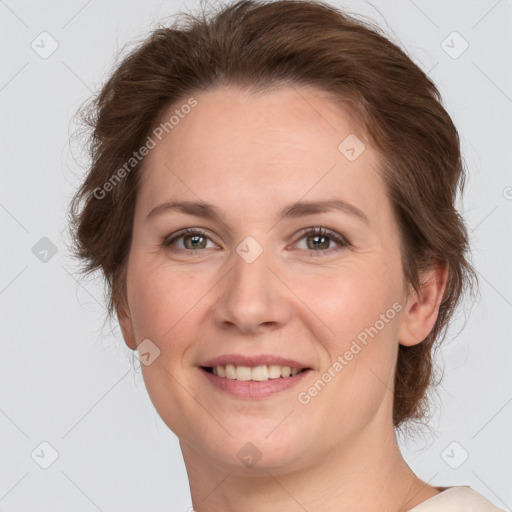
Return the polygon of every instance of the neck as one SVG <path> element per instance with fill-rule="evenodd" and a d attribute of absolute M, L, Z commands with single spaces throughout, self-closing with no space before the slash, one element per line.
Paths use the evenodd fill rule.
<path fill-rule="evenodd" d="M 221 467 L 213 461 L 207 460 L 188 443 L 180 441 L 189 479 L 194 510 L 200 512 L 212 512 L 220 510 L 227 512 L 236 512 L 242 509 L 248 512 L 284 512 L 300 510 L 321 510 L 327 512 L 350 512 L 375 510 L 381 512 L 406 512 L 431 497 L 439 493 L 437 489 L 426 484 L 416 476 L 408 466 L 401 455 L 393 428 L 376 436 L 370 427 L 343 449 L 331 451 L 313 463 L 296 468 L 268 468 L 253 466 L 254 475 L 235 467 Z"/>

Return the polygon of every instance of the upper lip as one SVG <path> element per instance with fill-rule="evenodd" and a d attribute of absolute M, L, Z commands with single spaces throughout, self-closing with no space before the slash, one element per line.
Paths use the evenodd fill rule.
<path fill-rule="evenodd" d="M 225 366 L 228 364 L 251 367 L 267 365 L 271 365 L 288 366 L 292 368 L 302 369 L 311 368 L 307 365 L 291 359 L 272 355 L 263 354 L 259 355 L 228 354 L 219 356 L 204 362 L 199 366 L 208 367 Z"/>

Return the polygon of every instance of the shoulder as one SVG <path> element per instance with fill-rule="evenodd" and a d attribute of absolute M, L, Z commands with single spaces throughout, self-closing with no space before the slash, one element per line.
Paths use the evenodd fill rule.
<path fill-rule="evenodd" d="M 410 510 L 409 512 L 505 512 L 504 510 L 496 507 L 482 495 L 468 486 L 456 486 L 447 488 L 443 491 Z"/>

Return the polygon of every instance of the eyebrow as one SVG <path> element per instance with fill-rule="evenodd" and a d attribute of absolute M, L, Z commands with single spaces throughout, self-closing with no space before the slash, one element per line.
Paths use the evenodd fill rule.
<path fill-rule="evenodd" d="M 368 225 L 370 224 L 368 217 L 358 208 L 348 202 L 341 200 L 325 200 L 321 201 L 305 201 L 293 203 L 282 208 L 277 215 L 279 219 L 293 219 L 316 214 L 325 213 L 332 211 L 339 211 L 359 219 Z M 157 206 L 150 211 L 146 217 L 146 221 L 169 211 L 178 211 L 185 214 L 217 221 L 224 223 L 223 216 L 220 210 L 215 206 L 211 204 L 203 202 L 185 201 L 168 201 Z"/>

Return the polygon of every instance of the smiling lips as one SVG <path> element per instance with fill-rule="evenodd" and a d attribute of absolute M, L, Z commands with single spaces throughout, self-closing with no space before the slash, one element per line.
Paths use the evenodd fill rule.
<path fill-rule="evenodd" d="M 237 354 L 231 354 L 218 357 L 207 361 L 199 366 L 208 380 L 217 387 L 237 397 L 248 397 L 252 398 L 269 396 L 274 393 L 288 388 L 296 384 L 311 368 L 306 365 L 290 359 L 267 355 L 259 355 L 245 356 Z"/>
<path fill-rule="evenodd" d="M 228 364 L 226 366 L 220 365 L 206 369 L 215 375 L 232 380 L 245 381 L 266 381 L 270 379 L 286 378 L 297 374 L 306 369 L 291 368 L 290 366 L 270 365 L 263 365 L 252 367 L 240 365 Z"/>

